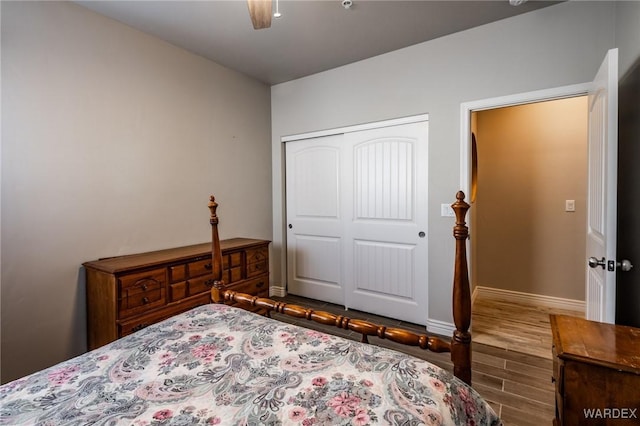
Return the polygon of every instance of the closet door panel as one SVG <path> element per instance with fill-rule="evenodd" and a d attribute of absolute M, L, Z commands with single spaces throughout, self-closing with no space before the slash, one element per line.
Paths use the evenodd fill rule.
<path fill-rule="evenodd" d="M 349 307 L 420 324 L 426 324 L 428 300 L 427 237 L 427 123 L 423 122 L 350 133 L 345 136 L 348 149 L 345 153 L 344 160 L 353 172 L 345 175 L 345 189 L 353 201 L 345 206 L 345 275 L 346 301 Z"/>
<path fill-rule="evenodd" d="M 287 241 L 287 265 L 288 291 L 293 294 L 344 305 L 344 291 L 341 274 L 342 250 L 342 226 L 341 177 L 342 135 L 286 143 Z"/>

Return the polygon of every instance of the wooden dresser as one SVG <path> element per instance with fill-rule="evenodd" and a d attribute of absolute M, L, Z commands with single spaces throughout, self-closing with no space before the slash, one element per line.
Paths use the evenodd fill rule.
<path fill-rule="evenodd" d="M 554 365 L 553 376 L 556 392 L 556 416 L 553 425 L 640 425 L 640 329 L 588 321 L 580 318 L 560 315 L 550 315 L 553 338 L 553 359 Z"/>
<path fill-rule="evenodd" d="M 139 254 L 102 259 L 84 263 L 86 279 L 88 335 L 88 348 L 91 350 L 150 325 L 197 306 L 211 302 L 210 291 L 212 284 L 211 243 L 194 245 Z M 264 297 L 269 296 L 269 268 L 268 249 L 269 241 L 243 238 L 237 238 L 221 241 L 223 260 L 223 279 L 229 289 Z"/>

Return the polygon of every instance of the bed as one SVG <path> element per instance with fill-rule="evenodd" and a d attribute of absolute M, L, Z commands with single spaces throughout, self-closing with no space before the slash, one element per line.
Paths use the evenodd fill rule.
<path fill-rule="evenodd" d="M 497 425 L 501 422 L 489 405 L 470 387 L 471 369 L 470 333 L 470 300 L 467 275 L 465 242 L 468 234 L 464 219 L 468 206 L 459 192 L 454 207 L 458 219 L 454 230 L 456 253 L 453 301 L 456 330 L 451 342 L 354 319 L 227 290 L 222 279 L 222 262 L 218 234 L 217 204 L 212 196 L 209 205 L 211 210 L 213 274 L 212 303 L 192 309 L 87 353 L 0 387 L 0 425 L 76 425 L 99 424 L 154 425 L 366 425 L 381 424 L 404 425 L 434 424 L 455 425 Z M 454 374 L 416 357 L 367 343 L 368 335 L 436 351 L 451 351 Z M 363 333 L 361 343 L 268 318 L 273 311 Z M 259 310 L 263 316 L 249 310 Z"/>

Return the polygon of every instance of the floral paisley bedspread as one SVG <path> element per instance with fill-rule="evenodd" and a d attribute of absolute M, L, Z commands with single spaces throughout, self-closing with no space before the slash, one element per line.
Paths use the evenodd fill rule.
<path fill-rule="evenodd" d="M 425 361 L 398 352 L 329 335 L 262 317 L 237 308 L 213 304 L 199 307 L 111 343 L 103 347 L 0 387 L 0 425 L 85 425 L 89 424 L 164 425 L 376 425 L 381 424 L 404 425 L 438 424 L 449 425 L 486 425 L 501 424 L 496 415 L 477 393 L 447 372 Z"/>

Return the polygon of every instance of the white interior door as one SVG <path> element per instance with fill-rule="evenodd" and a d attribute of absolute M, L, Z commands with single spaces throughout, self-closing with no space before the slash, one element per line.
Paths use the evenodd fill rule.
<path fill-rule="evenodd" d="M 341 188 L 342 184 L 341 159 L 343 147 L 343 135 L 336 135 L 286 143 L 286 179 L 287 229 L 287 269 L 288 291 L 293 294 L 344 305 L 344 292 L 342 276 L 343 234 Z"/>
<path fill-rule="evenodd" d="M 428 125 L 426 121 L 406 125 L 382 128 L 345 134 L 345 140 L 348 150 L 345 154 L 345 163 L 350 165 L 350 174 L 345 177 L 349 202 L 345 207 L 345 261 L 348 266 L 345 270 L 348 307 L 360 310 L 420 324 L 427 323 L 428 280 L 427 203 Z"/>
<path fill-rule="evenodd" d="M 586 277 L 586 317 L 591 320 L 611 323 L 615 321 L 616 275 L 616 262 L 617 140 L 618 66 L 618 49 L 612 49 L 607 54 L 593 82 L 593 86 L 589 94 L 589 138 L 588 142 L 589 160 L 588 171 L 587 252 L 588 263 Z"/>
<path fill-rule="evenodd" d="M 343 134 L 286 142 L 287 258 L 288 291 L 294 294 L 339 304 L 344 306 L 416 323 L 426 324 L 428 300 L 427 235 L 427 155 L 428 123 L 424 121 L 364 130 L 347 131 Z"/>

